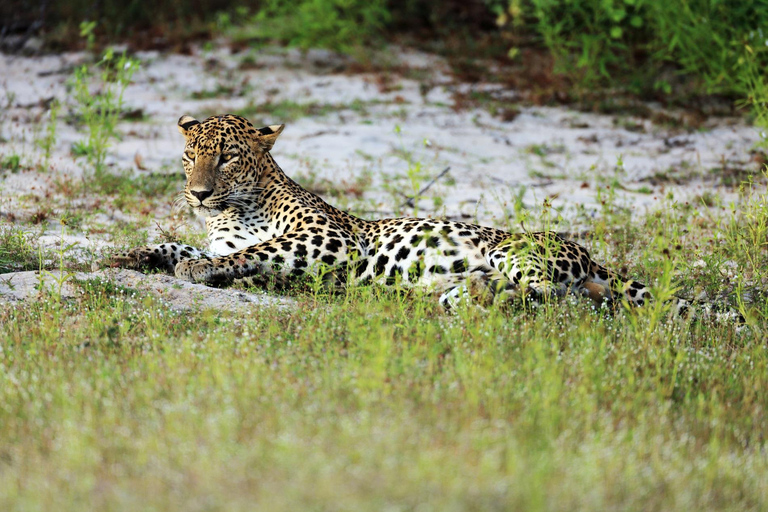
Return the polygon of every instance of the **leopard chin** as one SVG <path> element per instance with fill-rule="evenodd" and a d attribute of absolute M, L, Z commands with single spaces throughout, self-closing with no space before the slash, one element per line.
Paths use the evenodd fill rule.
<path fill-rule="evenodd" d="M 223 211 L 220 209 L 214 208 L 201 205 L 191 206 L 194 214 L 198 217 L 202 218 L 213 217 L 218 215 Z"/>

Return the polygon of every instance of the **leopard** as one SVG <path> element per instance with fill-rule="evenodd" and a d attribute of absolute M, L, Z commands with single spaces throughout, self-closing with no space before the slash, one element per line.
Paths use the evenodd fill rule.
<path fill-rule="evenodd" d="M 369 283 L 429 290 L 447 310 L 468 299 L 482 305 L 528 299 L 537 304 L 569 294 L 586 297 L 597 306 L 642 306 L 652 300 L 651 289 L 642 282 L 619 275 L 592 259 L 586 247 L 552 231 L 514 233 L 482 225 L 437 218 L 388 218 L 370 221 L 336 208 L 292 179 L 277 164 L 271 152 L 285 124 L 257 128 L 243 116 L 228 114 L 209 117 L 201 122 L 187 114 L 178 120 L 178 129 L 185 141 L 182 161 L 186 179 L 182 198 L 195 214 L 205 218 L 208 245 L 205 249 L 174 242 L 142 246 L 114 255 L 110 266 L 166 272 L 186 281 L 213 286 L 227 286 L 237 283 L 256 287 L 274 283 L 285 283 L 298 276 L 314 276 L 333 287 Z M 671 305 L 677 315 L 686 315 L 691 302 L 675 297 Z"/>

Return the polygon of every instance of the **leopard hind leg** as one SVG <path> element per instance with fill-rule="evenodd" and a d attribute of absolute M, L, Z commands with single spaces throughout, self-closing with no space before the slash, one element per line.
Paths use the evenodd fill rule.
<path fill-rule="evenodd" d="M 467 301 L 485 307 L 499 301 L 510 302 L 519 298 L 519 286 L 508 279 L 498 271 L 489 267 L 482 266 L 475 269 L 465 276 L 461 276 L 457 282 L 444 291 L 440 297 L 439 302 L 445 309 L 450 310 L 454 309 L 463 302 Z"/>
<path fill-rule="evenodd" d="M 598 307 L 604 304 L 611 305 L 618 300 L 624 299 L 630 306 L 642 307 L 653 299 L 649 287 L 642 283 L 634 280 L 622 278 L 596 262 L 592 262 L 592 267 L 588 277 L 581 285 L 582 294 L 589 297 Z M 689 301 L 678 297 L 672 297 L 669 301 L 672 307 L 673 315 L 681 317 L 687 317 L 693 314 L 692 305 Z"/>

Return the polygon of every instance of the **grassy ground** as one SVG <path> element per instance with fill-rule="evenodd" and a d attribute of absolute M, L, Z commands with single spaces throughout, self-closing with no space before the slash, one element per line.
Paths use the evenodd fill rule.
<path fill-rule="evenodd" d="M 768 376 L 768 300 L 768 198 L 762 185 L 735 206 L 722 205 L 717 192 L 689 205 L 670 198 L 644 218 L 632 219 L 606 191 L 603 211 L 574 219 L 574 226 L 588 226 L 589 238 L 580 238 L 601 261 L 654 285 L 656 296 L 670 293 L 675 282 L 683 295 L 724 302 L 746 314 L 748 328 L 706 320 L 689 322 L 669 319 L 661 302 L 638 311 L 595 312 L 583 301 L 563 300 L 537 308 L 466 308 L 449 315 L 437 307 L 435 297 L 367 286 L 329 297 L 306 288 L 294 292 L 295 308 L 254 308 L 249 316 L 211 310 L 180 314 L 149 296 L 102 281 L 79 281 L 80 296 L 63 301 L 55 290 L 42 290 L 42 300 L 0 308 L 0 510 L 466 510 L 764 510 L 768 505 L 768 462 L 765 443 Z M 88 225 L 104 202 L 141 215 L 134 219 L 89 227 L 86 234 L 106 234 L 127 246 L 141 244 L 156 209 L 181 187 L 177 176 L 149 175 L 139 178 L 102 171 L 87 183 L 92 200 L 65 204 L 69 226 Z M 64 250 L 39 250 L 34 234 L 56 219 L 42 209 L 0 227 L 0 272 L 62 265 L 69 269 L 91 266 Z M 283 102 L 253 105 L 253 114 L 278 110 L 285 116 L 322 115 L 318 105 Z M 545 227 L 539 211 L 527 211 L 519 204 L 506 227 Z M 70 180 L 57 183 L 62 195 L 84 198 L 83 184 Z M 364 179 L 327 195 L 353 195 L 369 183 Z M 531 146 L 530 155 L 543 159 L 554 148 Z M 321 189 L 329 184 L 309 177 L 304 182 Z"/>
<path fill-rule="evenodd" d="M 450 316 L 437 307 L 434 297 L 374 288 L 354 288 L 334 297 L 299 289 L 296 308 L 254 310 L 249 317 L 207 310 L 194 315 L 174 313 L 151 298 L 101 281 L 80 281 L 81 297 L 61 302 L 54 289 L 44 292 L 44 300 L 0 311 L 0 510 L 257 510 L 692 510 L 762 510 L 768 503 L 768 462 L 765 456 L 768 362 L 765 338 L 768 302 L 756 291 L 765 280 L 765 195 L 756 194 L 735 214 L 712 218 L 670 205 L 637 224 L 615 214 L 596 224 L 591 247 L 617 265 L 625 261 L 632 276 L 675 278 L 690 292 L 747 296 L 750 328 L 739 330 L 731 323 L 673 321 L 665 316 L 662 305 L 611 315 L 594 311 L 582 301 L 561 301 L 535 309 L 465 308 Z M 681 217 L 696 218 L 683 237 L 676 230 Z M 681 247 L 666 246 L 664 240 L 681 241 Z"/>
<path fill-rule="evenodd" d="M 641 510 L 760 510 L 768 502 L 764 445 L 767 373 L 765 343 L 735 335 L 730 327 L 654 325 L 646 317 L 605 320 L 577 306 L 562 306 L 530 316 L 467 311 L 450 318 L 419 301 L 360 291 L 332 302 L 307 300 L 296 312 L 260 311 L 251 318 L 232 318 L 209 312 L 191 317 L 172 314 L 146 300 L 128 303 L 111 291 L 87 286 L 81 303 L 61 306 L 54 301 L 2 312 L 2 354 L 0 503 L 4 510 L 167 509 L 208 510 L 382 510 L 510 510 L 636 509 Z"/>

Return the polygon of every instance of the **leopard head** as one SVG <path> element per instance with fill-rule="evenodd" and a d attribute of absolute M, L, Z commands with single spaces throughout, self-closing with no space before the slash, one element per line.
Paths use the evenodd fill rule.
<path fill-rule="evenodd" d="M 213 116 L 201 122 L 186 114 L 179 119 L 178 128 L 186 141 L 182 160 L 186 176 L 184 195 L 187 202 L 197 214 L 205 216 L 214 215 L 230 206 L 248 204 L 260 192 L 258 186 L 260 175 L 269 159 L 267 155 L 285 125 L 275 125 L 257 129 L 245 118 L 235 115 Z"/>

